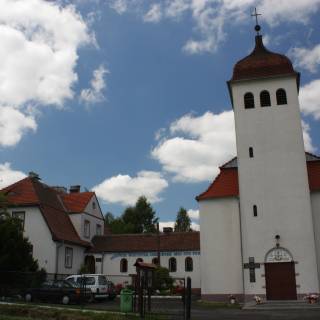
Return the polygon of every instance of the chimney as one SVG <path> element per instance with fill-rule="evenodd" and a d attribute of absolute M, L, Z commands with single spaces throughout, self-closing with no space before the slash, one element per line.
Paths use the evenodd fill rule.
<path fill-rule="evenodd" d="M 38 174 L 32 171 L 30 171 L 28 175 L 31 179 L 40 180 L 41 180 L 41 179 Z"/>
<path fill-rule="evenodd" d="M 72 185 L 74 186 L 70 186 L 69 192 L 72 193 L 79 193 L 80 191 L 81 186 L 79 185 Z"/>
<path fill-rule="evenodd" d="M 173 232 L 173 228 L 171 227 L 163 227 L 163 233 L 172 233 Z"/>

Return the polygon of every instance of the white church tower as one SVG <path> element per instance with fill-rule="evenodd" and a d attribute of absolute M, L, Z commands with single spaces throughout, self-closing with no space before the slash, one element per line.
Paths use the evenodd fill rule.
<path fill-rule="evenodd" d="M 221 167 L 221 172 L 206 192 L 197 197 L 200 207 L 201 253 L 202 292 L 204 299 L 223 300 L 230 294 L 236 295 L 239 299 L 250 300 L 255 294 L 270 300 L 290 300 L 301 299 L 307 292 L 319 293 L 319 287 L 313 218 L 310 197 L 310 193 L 298 98 L 299 90 L 299 74 L 294 69 L 291 62 L 286 56 L 269 51 L 264 46 L 259 25 L 256 25 L 255 47 L 251 54 L 238 62 L 234 66 L 232 79 L 228 83 L 235 119 L 237 158 Z M 316 156 L 314 161 L 320 161 Z"/>
<path fill-rule="evenodd" d="M 259 33 L 260 28 L 257 24 L 256 29 L 255 48 L 249 56 L 239 61 L 234 67 L 232 80 L 228 82 L 234 111 L 237 147 L 241 230 L 243 257 L 248 272 L 244 272 L 244 290 L 247 295 L 267 292 L 267 299 L 297 299 L 297 286 L 303 292 L 319 292 L 314 233 L 307 171 L 298 97 L 299 89 L 299 73 L 295 72 L 289 58 L 269 51 L 263 45 L 262 37 Z"/>

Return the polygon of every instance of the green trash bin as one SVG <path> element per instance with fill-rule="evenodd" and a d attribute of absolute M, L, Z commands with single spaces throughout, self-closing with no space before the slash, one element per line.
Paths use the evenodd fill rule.
<path fill-rule="evenodd" d="M 120 311 L 125 313 L 134 311 L 133 310 L 133 291 L 129 289 L 122 289 L 120 295 Z"/>

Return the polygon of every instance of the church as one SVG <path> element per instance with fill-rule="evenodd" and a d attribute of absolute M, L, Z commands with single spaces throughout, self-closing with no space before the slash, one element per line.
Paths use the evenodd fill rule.
<path fill-rule="evenodd" d="M 264 45 L 260 30 L 260 25 L 256 25 L 255 47 L 252 53 L 235 64 L 231 80 L 227 82 L 235 120 L 237 152 L 238 156 L 220 167 L 220 173 L 206 191 L 196 198 L 200 206 L 201 292 L 203 300 L 226 301 L 230 295 L 234 295 L 240 301 L 249 301 L 256 295 L 268 300 L 293 300 L 300 299 L 308 293 L 319 293 L 320 265 L 320 158 L 304 151 L 304 147 L 298 96 L 300 75 L 286 56 L 269 51 Z"/>
<path fill-rule="evenodd" d="M 221 166 L 219 174 L 208 188 L 196 198 L 199 204 L 200 216 L 200 232 L 124 235 L 113 235 L 106 231 L 103 215 L 96 195 L 92 192 L 81 192 L 80 186 L 72 186 L 69 191 L 62 187 L 51 187 L 41 182 L 39 176 L 34 173 L 1 191 L 8 197 L 8 212 L 21 220 L 24 233 L 33 245 L 33 255 L 48 273 L 64 275 L 75 274 L 84 263 L 92 273 L 103 273 L 118 279 L 126 279 L 135 272 L 134 264 L 137 260 L 156 263 L 168 268 L 171 275 L 176 278 L 191 277 L 193 290 L 201 291 L 202 300 L 228 301 L 231 294 L 239 301 L 249 301 L 256 295 L 268 300 L 291 300 L 302 299 L 307 293 L 319 293 L 320 265 L 320 157 L 304 151 L 304 146 L 298 96 L 301 76 L 294 69 L 291 62 L 286 56 L 265 49 L 258 24 L 256 28 L 255 46 L 252 53 L 235 64 L 231 80 L 227 82 L 235 119 L 237 156 Z"/>

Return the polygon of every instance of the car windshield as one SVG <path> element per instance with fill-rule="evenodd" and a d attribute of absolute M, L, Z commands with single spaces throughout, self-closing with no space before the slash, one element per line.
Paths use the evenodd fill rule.
<path fill-rule="evenodd" d="M 105 276 L 100 276 L 99 275 L 98 280 L 99 285 L 107 285 L 108 284 L 107 280 Z"/>

